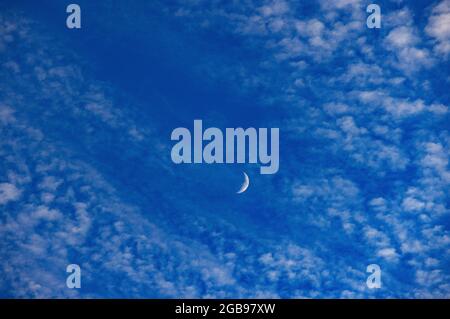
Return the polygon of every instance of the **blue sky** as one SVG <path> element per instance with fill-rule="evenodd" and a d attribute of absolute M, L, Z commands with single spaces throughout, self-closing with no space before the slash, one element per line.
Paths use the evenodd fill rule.
<path fill-rule="evenodd" d="M 366 0 L 311 1 L 203 1 L 78 1 L 82 14 L 81 30 L 66 29 L 65 1 L 1 1 L 0 12 L 0 297 L 49 298 L 53 297 L 106 298 L 425 298 L 450 297 L 450 165 L 450 106 L 450 1 L 377 1 L 382 11 L 382 29 L 367 29 Z M 260 175 L 258 164 L 176 165 L 170 159 L 172 129 L 193 126 L 193 119 L 202 119 L 205 127 L 280 127 L 280 169 L 275 175 Z M 76 263 L 82 268 L 82 289 L 66 288 L 66 265 Z M 366 266 L 373 263 L 382 267 L 382 288 L 368 290 Z M 244 170 L 250 177 L 250 188 L 243 194 L 237 195 Z"/>

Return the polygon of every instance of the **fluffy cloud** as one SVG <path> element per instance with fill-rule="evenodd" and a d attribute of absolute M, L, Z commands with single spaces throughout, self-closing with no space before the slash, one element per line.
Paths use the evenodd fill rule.
<path fill-rule="evenodd" d="M 15 201 L 19 199 L 21 192 L 16 186 L 10 183 L 0 183 L 0 205 L 3 205 L 11 201 Z"/>
<path fill-rule="evenodd" d="M 399 26 L 390 31 L 385 40 L 385 44 L 388 50 L 395 51 L 397 59 L 393 64 L 397 67 L 401 69 L 407 74 L 420 70 L 422 67 L 427 68 L 431 66 L 434 62 L 432 57 L 427 49 L 419 47 L 420 39 L 416 34 L 416 30 L 410 26 Z"/>
<path fill-rule="evenodd" d="M 434 48 L 437 53 L 443 55 L 441 56 L 447 57 L 450 52 L 450 0 L 444 0 L 434 6 L 432 10 L 432 14 L 429 18 L 428 23 L 425 29 L 426 33 L 430 36 L 434 38 L 436 43 Z"/>

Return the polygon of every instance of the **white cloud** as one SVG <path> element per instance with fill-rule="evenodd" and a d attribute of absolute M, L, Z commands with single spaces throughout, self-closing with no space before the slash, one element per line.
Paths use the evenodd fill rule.
<path fill-rule="evenodd" d="M 0 103 L 0 123 L 4 125 L 14 121 L 14 111 L 11 107 L 4 105 Z"/>
<path fill-rule="evenodd" d="M 0 205 L 3 205 L 9 202 L 18 200 L 21 194 L 21 191 L 14 185 L 10 183 L 0 183 Z"/>
<path fill-rule="evenodd" d="M 402 118 L 415 115 L 424 112 L 429 112 L 438 115 L 443 115 L 447 113 L 448 109 L 445 105 L 438 103 L 427 104 L 421 99 L 412 100 L 408 98 L 399 98 L 389 95 L 388 93 L 381 90 L 375 90 L 373 91 L 355 91 L 354 93 L 360 101 L 366 104 L 377 106 L 381 106 L 389 113 L 397 118 Z"/>
<path fill-rule="evenodd" d="M 370 201 L 369 204 L 375 211 L 378 211 L 383 212 L 387 210 L 387 202 L 384 198 L 380 197 L 376 198 L 375 198 Z"/>
<path fill-rule="evenodd" d="M 364 233 L 367 239 L 368 239 L 368 243 L 378 247 L 386 247 L 390 245 L 390 240 L 388 236 L 386 234 L 379 230 L 370 226 L 365 226 L 364 229 Z"/>
<path fill-rule="evenodd" d="M 323 23 L 317 19 L 310 19 L 312 20 L 304 21 L 296 21 L 295 26 L 297 31 L 300 36 L 315 37 L 320 37 L 323 33 L 325 29 L 325 27 Z"/>
<path fill-rule="evenodd" d="M 54 221 L 60 219 L 63 215 L 58 211 L 54 209 L 48 209 L 50 208 L 43 206 L 39 206 L 33 213 L 32 211 L 31 217 L 33 218 L 50 221 Z"/>
<path fill-rule="evenodd" d="M 437 54 L 440 54 L 447 58 L 450 52 L 450 0 L 443 0 L 432 9 L 432 14 L 429 18 L 428 23 L 425 29 L 426 33 L 430 36 L 434 38 L 436 43 L 434 48 Z"/>
<path fill-rule="evenodd" d="M 388 261 L 394 262 L 398 261 L 399 256 L 394 248 L 382 248 L 384 249 L 380 249 L 377 253 L 377 256 L 381 257 L 387 260 Z"/>
<path fill-rule="evenodd" d="M 259 9 L 263 16 L 281 15 L 287 12 L 289 9 L 288 3 L 282 0 L 273 0 L 268 4 L 263 6 Z"/>
<path fill-rule="evenodd" d="M 359 7 L 361 4 L 361 0 L 337 0 L 333 1 L 321 0 L 320 3 L 323 9 L 327 10 L 342 9 L 346 9 L 355 7 Z"/>
<path fill-rule="evenodd" d="M 386 38 L 387 44 L 392 46 L 396 48 L 403 48 L 413 46 L 418 43 L 419 39 L 418 38 L 415 34 L 412 27 L 405 26 L 401 26 L 396 28 L 391 31 L 390 32 Z"/>
<path fill-rule="evenodd" d="M 417 270 L 416 273 L 416 281 L 419 285 L 428 286 L 432 286 L 442 282 L 443 278 L 443 277 L 440 270 L 425 271 L 423 270 Z"/>
<path fill-rule="evenodd" d="M 390 31 L 384 41 L 387 50 L 395 52 L 397 59 L 391 62 L 393 66 L 402 70 L 405 74 L 409 75 L 423 68 L 427 68 L 433 65 L 434 61 L 428 50 L 424 48 L 419 47 L 421 40 L 417 34 L 417 31 L 411 26 L 399 26 Z"/>
<path fill-rule="evenodd" d="M 350 82 L 354 85 L 360 86 L 370 84 L 379 84 L 383 82 L 385 78 L 383 72 L 382 68 L 375 64 L 370 64 L 359 62 L 350 64 L 346 72 L 336 80 L 339 81 L 343 81 L 348 83 Z"/>
<path fill-rule="evenodd" d="M 423 209 L 425 207 L 425 203 L 416 199 L 412 197 L 408 197 L 404 199 L 402 204 L 403 208 L 407 211 L 419 211 Z"/>
<path fill-rule="evenodd" d="M 413 16 L 410 9 L 406 7 L 403 8 L 395 11 L 394 11 L 383 14 L 383 19 L 382 17 L 383 25 L 386 27 L 392 28 L 400 26 L 408 26 L 412 24 L 413 22 Z"/>

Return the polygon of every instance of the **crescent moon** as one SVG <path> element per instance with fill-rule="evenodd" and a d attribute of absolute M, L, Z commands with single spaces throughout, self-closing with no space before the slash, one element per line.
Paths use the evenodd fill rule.
<path fill-rule="evenodd" d="M 241 187 L 237 193 L 238 194 L 240 194 L 246 191 L 249 186 L 250 183 L 248 175 L 244 172 L 243 171 L 244 177 L 245 178 L 243 183 Z"/>

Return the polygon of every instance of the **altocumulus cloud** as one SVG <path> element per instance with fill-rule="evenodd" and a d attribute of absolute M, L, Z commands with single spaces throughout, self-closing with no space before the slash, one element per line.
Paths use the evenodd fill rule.
<path fill-rule="evenodd" d="M 283 134 L 280 172 L 263 182 L 264 187 L 255 186 L 255 194 L 233 207 L 228 199 L 212 199 L 215 209 L 203 203 L 195 193 L 196 176 L 175 169 L 167 160 L 170 149 L 169 140 L 161 132 L 164 120 L 146 113 L 146 107 L 125 90 L 87 66 L 90 56 L 68 50 L 50 25 L 38 24 L 32 14 L 11 8 L 0 15 L 1 88 L 0 99 L 0 210 L 0 259 L 0 296 L 29 297 L 440 297 L 450 297 L 449 251 L 450 247 L 449 220 L 450 149 L 448 95 L 442 88 L 449 85 L 448 71 L 448 0 L 438 1 L 421 10 L 387 1 L 382 7 L 384 25 L 379 33 L 365 28 L 365 3 L 361 1 L 320 1 L 308 3 L 277 0 L 222 4 L 210 1 L 144 4 L 133 3 L 134 12 L 159 12 L 167 21 L 184 25 L 180 38 L 195 39 L 203 58 L 183 63 L 180 73 L 189 72 L 196 81 L 217 84 L 240 98 L 250 96 L 262 112 L 272 113 L 270 127 L 280 127 Z M 65 287 L 65 266 L 77 262 L 83 270 L 82 290 L 70 290 Z M 367 290 L 365 267 L 371 263 L 381 264 L 384 284 L 379 291 Z M 155 98 L 150 106 L 163 112 L 174 105 Z M 225 44 L 216 48 L 206 36 L 211 33 Z M 135 32 L 129 19 L 122 19 L 124 32 Z M 92 3 L 93 9 L 109 5 Z M 170 186 L 174 194 L 160 190 Z M 142 15 L 133 21 L 148 21 Z M 244 54 L 233 51 L 237 44 Z"/>

